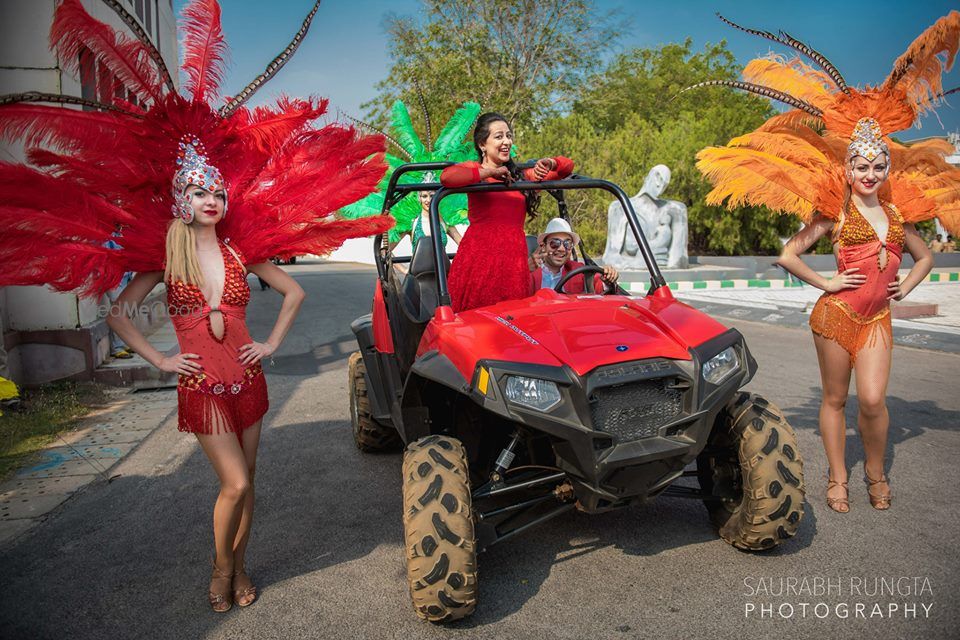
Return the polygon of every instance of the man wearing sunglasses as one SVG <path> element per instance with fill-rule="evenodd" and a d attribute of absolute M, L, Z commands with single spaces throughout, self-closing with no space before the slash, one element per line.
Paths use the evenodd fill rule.
<path fill-rule="evenodd" d="M 534 290 L 542 288 L 554 288 L 564 275 L 585 264 L 572 259 L 574 248 L 579 244 L 580 240 L 567 221 L 561 218 L 553 218 L 548 223 L 545 231 L 538 236 L 538 249 L 531 255 L 532 261 Z M 594 274 L 594 292 L 599 293 L 615 288 L 619 273 L 613 267 L 605 265 L 603 274 Z M 564 285 L 564 292 L 572 294 L 585 293 L 584 275 L 578 275 Z"/>

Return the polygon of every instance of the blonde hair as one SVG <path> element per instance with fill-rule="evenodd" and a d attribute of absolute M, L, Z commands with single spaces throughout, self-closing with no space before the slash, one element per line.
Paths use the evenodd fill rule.
<path fill-rule="evenodd" d="M 192 224 L 185 224 L 178 219 L 174 219 L 169 224 L 166 237 L 166 262 L 164 277 L 164 282 L 179 281 L 199 285 L 203 285 L 203 278 L 196 250 L 195 235 Z"/>

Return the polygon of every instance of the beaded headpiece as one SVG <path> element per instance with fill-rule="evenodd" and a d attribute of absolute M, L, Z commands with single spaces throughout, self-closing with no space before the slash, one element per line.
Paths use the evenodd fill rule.
<path fill-rule="evenodd" d="M 860 119 L 855 126 L 847 152 L 847 160 L 860 156 L 871 162 L 882 153 L 886 154 L 889 159 L 890 153 L 887 144 L 883 141 L 881 129 L 879 123 L 873 118 L 866 117 Z"/>
<path fill-rule="evenodd" d="M 223 190 L 226 195 L 226 187 L 221 173 L 218 168 L 208 163 L 205 150 L 201 142 L 196 138 L 186 136 L 179 142 L 179 152 L 176 162 L 179 168 L 173 178 L 172 192 L 175 203 L 172 208 L 173 215 L 178 218 L 185 224 L 190 224 L 194 218 L 193 208 L 190 203 L 191 197 L 186 191 L 188 186 L 196 185 L 212 193 Z M 226 202 L 223 209 L 226 216 Z"/>

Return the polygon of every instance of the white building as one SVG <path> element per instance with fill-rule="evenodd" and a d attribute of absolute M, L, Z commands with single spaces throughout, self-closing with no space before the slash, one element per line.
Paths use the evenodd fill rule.
<path fill-rule="evenodd" d="M 97 302 L 80 299 L 75 294 L 60 294 L 43 287 L 8 287 L 0 290 L 0 375 L 23 384 L 33 384 L 65 378 L 88 379 L 107 354 L 109 337 Z M 86 97 L 105 102 L 124 93 L 123 87 L 97 70 L 95 62 L 81 53 L 81 78 L 76 77 L 61 68 L 61 63 L 49 47 L 49 34 L 57 0 L 1 0 L 0 5 L 0 94 L 36 91 Z M 175 19 L 171 0 L 119 0 L 129 14 L 135 18 L 160 52 L 177 83 L 178 54 Z M 84 7 L 95 18 L 134 39 L 133 33 L 103 0 L 81 0 Z M 0 159 L 9 162 L 23 162 L 23 149 L 18 145 L 2 144 L 0 148 Z"/>

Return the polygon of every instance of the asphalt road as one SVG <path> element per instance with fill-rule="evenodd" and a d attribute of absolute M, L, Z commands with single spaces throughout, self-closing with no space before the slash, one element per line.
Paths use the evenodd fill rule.
<path fill-rule="evenodd" d="M 819 380 L 810 336 L 801 329 L 738 322 L 761 368 L 750 388 L 780 405 L 798 433 L 808 491 L 806 513 L 798 536 L 769 554 L 741 553 L 715 537 L 700 502 L 667 498 L 596 517 L 572 513 L 492 550 L 480 559 L 480 602 L 474 617 L 443 628 L 418 621 L 409 604 L 403 567 L 399 455 L 362 455 L 353 447 L 348 420 L 346 361 L 354 347 L 348 323 L 369 308 L 373 277 L 371 268 L 343 265 L 292 267 L 309 294 L 299 320 L 268 372 L 272 406 L 263 436 L 257 477 L 258 503 L 248 566 L 263 595 L 252 608 L 216 615 L 206 605 L 215 478 L 192 436 L 181 434 L 169 420 L 117 468 L 121 478 L 92 485 L 47 521 L 0 552 L 0 637 L 5 638 L 586 638 L 728 638 L 750 636 L 797 638 L 956 638 L 960 624 L 960 576 L 955 537 L 960 521 L 955 479 L 960 444 L 960 356 L 896 346 L 890 390 L 893 510 L 883 513 L 870 509 L 862 482 L 862 450 L 857 437 L 849 438 L 852 510 L 847 516 L 833 513 L 824 505 L 825 466 L 816 428 Z M 252 334 L 265 337 L 280 301 L 274 293 L 255 291 L 250 310 Z M 853 435 L 856 402 L 852 399 L 847 410 Z M 763 605 L 772 605 L 772 614 L 762 618 Z M 816 579 L 822 580 L 826 593 L 818 593 Z"/>

